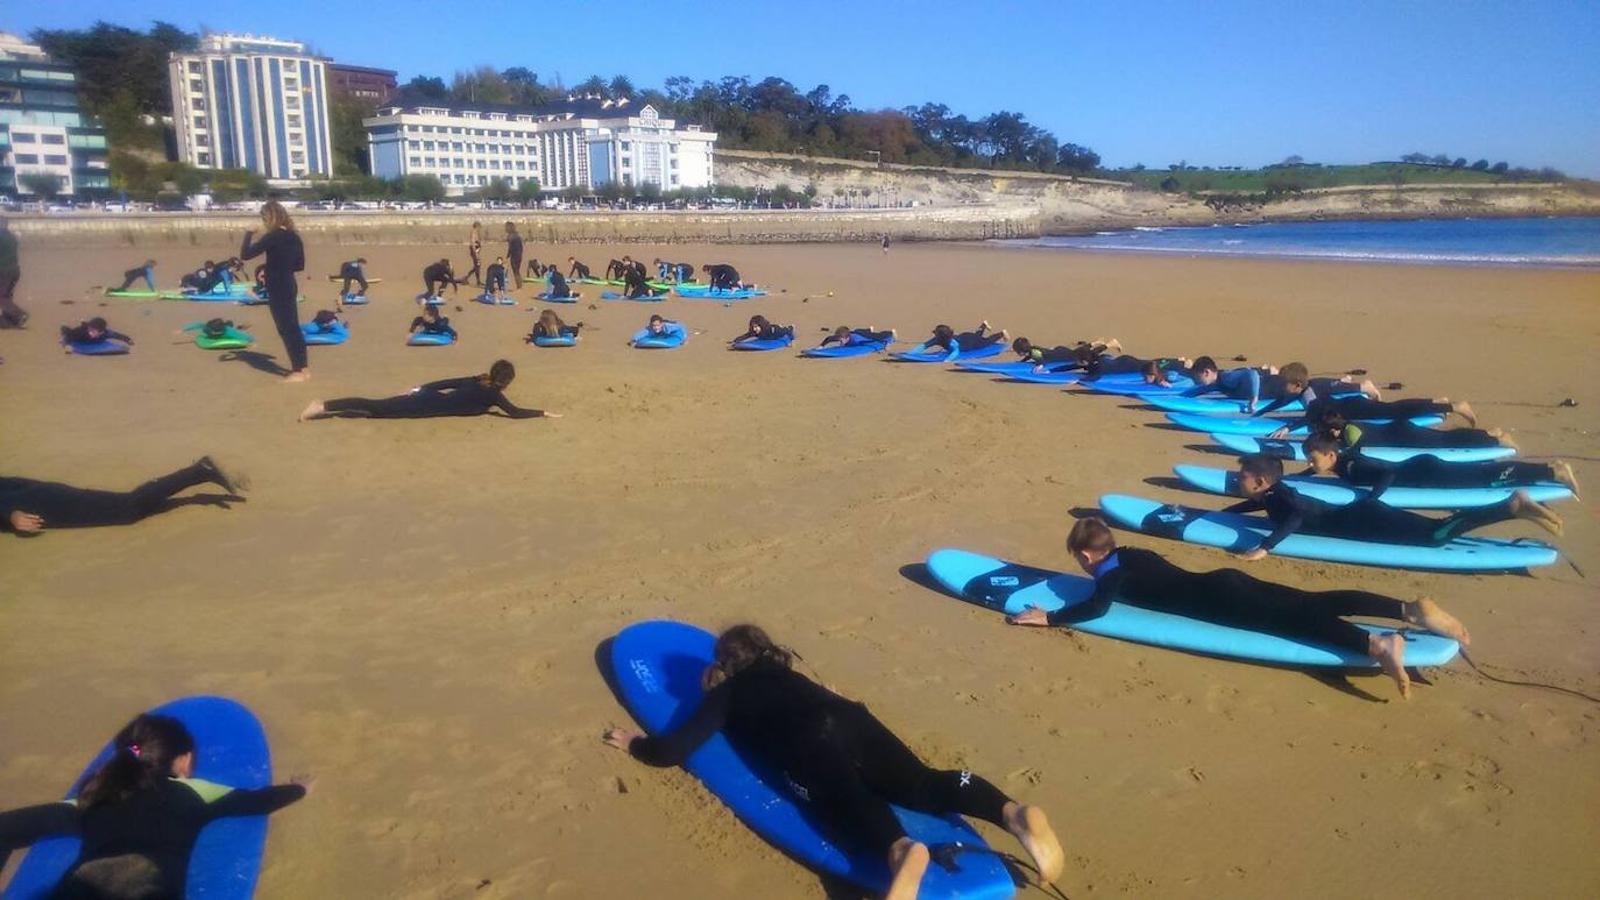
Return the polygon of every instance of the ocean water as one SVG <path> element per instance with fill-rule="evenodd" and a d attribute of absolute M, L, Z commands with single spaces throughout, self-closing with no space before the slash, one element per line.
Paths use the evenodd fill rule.
<path fill-rule="evenodd" d="M 1561 267 L 1600 267 L 1600 218 L 1521 218 L 1394 221 L 1343 221 L 1157 228 L 1145 227 L 1077 236 L 999 241 L 1005 244 L 1077 250 L 1344 260 L 1428 264 Z"/>

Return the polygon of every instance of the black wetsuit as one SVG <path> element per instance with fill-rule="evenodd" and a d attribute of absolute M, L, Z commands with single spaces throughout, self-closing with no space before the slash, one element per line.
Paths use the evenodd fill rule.
<path fill-rule="evenodd" d="M 1081 367 L 1079 352 L 1077 348 L 1059 345 L 1053 348 L 1045 349 L 1035 346 L 1030 349 L 1028 353 L 1021 355 L 1020 361 L 1047 366 L 1053 371 L 1064 371 Z"/>
<path fill-rule="evenodd" d="M 1259 546 L 1269 551 L 1290 535 L 1299 532 L 1368 542 L 1437 547 L 1445 544 L 1476 528 L 1513 518 L 1509 500 L 1497 505 L 1462 510 L 1440 519 L 1385 505 L 1368 496 L 1346 505 L 1335 505 L 1302 494 L 1286 483 L 1279 482 L 1267 490 L 1260 500 L 1245 500 L 1225 508 L 1223 512 L 1240 513 L 1264 510 L 1275 528 Z"/>
<path fill-rule="evenodd" d="M 365 277 L 363 264 L 355 261 L 348 261 L 341 264 L 340 276 L 343 280 L 341 294 L 349 294 L 351 282 L 358 282 L 360 286 L 360 294 L 364 295 L 369 287 L 368 282 Z"/>
<path fill-rule="evenodd" d="M 17 238 L 9 228 L 0 228 L 0 328 L 22 328 L 30 316 L 14 303 L 14 293 L 21 276 Z"/>
<path fill-rule="evenodd" d="M 633 740 L 628 750 L 635 758 L 654 766 L 676 766 L 718 731 L 745 757 L 771 766 L 784 774 L 794 798 L 816 813 L 819 822 L 854 849 L 884 853 L 906 833 L 889 804 L 935 814 L 956 813 L 1000 824 L 1007 796 L 986 780 L 967 771 L 932 770 L 860 703 L 843 698 L 775 662 L 757 661 L 709 691 L 694 714 L 673 733 Z"/>
<path fill-rule="evenodd" d="M 1110 375 L 1138 374 L 1143 372 L 1150 363 L 1155 363 L 1170 375 L 1173 371 L 1181 369 L 1181 363 L 1174 358 L 1145 359 L 1125 354 L 1117 355 L 1102 354 L 1089 362 L 1085 367 L 1091 380 Z"/>
<path fill-rule="evenodd" d="M 172 497 L 183 490 L 216 481 L 217 477 L 214 470 L 198 463 L 149 481 L 128 492 L 119 492 L 81 488 L 59 483 L 12 477 L 0 477 L 0 530 L 11 530 L 10 515 L 18 511 L 40 516 L 45 528 L 110 526 L 132 524 L 169 508 Z"/>
<path fill-rule="evenodd" d="M 824 338 L 820 345 L 824 347 L 836 344 L 845 346 L 856 343 L 886 343 L 891 340 L 893 334 L 889 331 L 873 331 L 864 328 L 852 329 L 847 337 L 842 337 L 835 334 L 831 334 Z"/>
<path fill-rule="evenodd" d="M 469 242 L 469 257 L 472 264 L 471 269 L 459 280 L 464 284 L 470 276 L 475 285 L 481 285 L 480 275 L 481 271 L 481 240 L 474 239 Z"/>
<path fill-rule="evenodd" d="M 1341 441 L 1351 447 L 1472 448 L 1501 446 L 1499 440 L 1482 430 L 1466 428 L 1443 430 L 1419 426 L 1404 419 L 1383 424 L 1362 423 L 1345 425 L 1340 436 Z"/>
<path fill-rule="evenodd" d="M 487 385 L 476 375 L 433 382 L 421 386 L 413 393 L 383 399 L 345 398 L 326 401 L 324 407 L 327 413 L 340 416 L 383 418 L 420 418 L 482 415 L 497 407 L 510 418 L 520 419 L 544 416 L 543 410 L 520 408 L 511 403 L 500 389 Z"/>
<path fill-rule="evenodd" d="M 574 261 L 568 276 L 569 278 L 586 279 L 590 279 L 591 275 L 589 267 L 580 262 Z"/>
<path fill-rule="evenodd" d="M 676 281 L 681 282 L 692 282 L 694 279 L 694 269 L 692 265 L 688 263 L 680 262 L 672 265 L 672 273 Z"/>
<path fill-rule="evenodd" d="M 497 290 L 505 291 L 507 287 L 507 279 L 506 266 L 496 263 L 489 266 L 485 274 L 484 287 L 486 293 L 491 293 Z"/>
<path fill-rule="evenodd" d="M 1349 483 L 1370 488 L 1370 496 L 1376 500 L 1391 486 L 1441 488 L 1511 488 L 1555 479 L 1554 469 L 1548 464 L 1517 461 L 1492 461 L 1472 463 L 1447 462 L 1430 455 L 1422 455 L 1398 462 L 1385 462 L 1350 453 L 1339 455 L 1332 472 Z M 1305 474 L 1315 474 L 1309 468 Z"/>
<path fill-rule="evenodd" d="M 133 344 L 133 339 L 127 335 L 110 329 L 103 331 L 99 337 L 90 336 L 87 323 L 81 323 L 77 326 L 61 326 L 61 338 L 64 343 L 90 343 L 107 340 L 115 340 Z"/>
<path fill-rule="evenodd" d="M 193 272 L 187 273 L 180 279 L 180 287 L 197 292 L 206 292 L 222 279 L 219 271 L 215 269 L 202 268 Z"/>
<path fill-rule="evenodd" d="M 550 281 L 547 296 L 551 298 L 567 298 L 571 296 L 571 289 L 566 280 L 560 272 L 552 269 L 550 273 Z"/>
<path fill-rule="evenodd" d="M 606 280 L 622 280 L 626 278 L 630 268 L 629 264 L 619 260 L 613 259 L 608 264 L 604 276 Z"/>
<path fill-rule="evenodd" d="M 453 338 L 457 336 L 457 333 L 450 324 L 448 317 L 440 317 L 431 321 L 420 315 L 414 318 L 410 326 L 410 333 L 415 333 L 419 331 L 430 334 L 447 334 Z"/>
<path fill-rule="evenodd" d="M 78 836 L 83 840 L 78 857 L 51 898 L 94 898 L 111 897 L 176 898 L 184 896 L 191 853 L 202 829 L 213 820 L 229 817 L 267 815 L 302 798 L 306 790 L 298 785 L 282 785 L 256 789 L 233 789 L 198 780 L 162 779 L 122 800 L 82 811 L 74 804 L 58 802 L 0 812 L 0 867 L 9 852 L 51 837 Z M 104 881 L 120 881 L 116 872 L 147 874 L 131 893 L 111 889 Z M 136 857 L 149 862 L 153 870 L 118 865 L 111 861 L 119 857 Z M 87 865 L 104 859 L 110 872 Z"/>
<path fill-rule="evenodd" d="M 1232 568 L 1200 573 L 1180 569 L 1155 552 L 1138 548 L 1118 548 L 1094 569 L 1095 590 L 1090 599 L 1048 614 L 1050 625 L 1086 622 L 1104 614 L 1112 601 L 1228 626 L 1317 641 L 1363 653 L 1367 651 L 1369 632 L 1339 617 L 1349 615 L 1404 619 L 1404 603 L 1390 597 L 1359 590 L 1307 591 L 1258 579 Z"/>
<path fill-rule="evenodd" d="M 303 270 L 305 265 L 304 249 L 300 236 L 292 230 L 280 228 L 272 231 L 253 242 L 247 232 L 241 245 L 240 257 L 247 260 L 265 253 L 267 296 L 269 310 L 289 357 L 291 370 L 298 371 L 305 369 L 308 363 L 306 346 L 298 315 L 298 291 L 296 273 Z"/>
<path fill-rule="evenodd" d="M 424 269 L 422 275 L 425 287 L 425 293 L 430 296 L 437 296 L 436 287 L 441 288 L 448 285 L 454 288 L 458 283 L 450 266 L 444 263 L 434 263 Z"/>
<path fill-rule="evenodd" d="M 535 338 L 544 338 L 577 337 L 580 331 L 581 323 L 572 326 L 561 322 L 557 327 L 557 333 L 551 335 L 541 323 L 536 322 L 530 335 Z"/>
<path fill-rule="evenodd" d="M 988 334 L 986 328 L 981 327 L 975 331 L 955 334 L 948 338 L 931 337 L 922 345 L 926 349 L 939 348 L 948 352 L 957 347 L 963 353 L 996 344 L 1004 338 L 1000 333 Z"/>
<path fill-rule="evenodd" d="M 622 276 L 625 282 L 624 294 L 627 298 L 632 299 L 656 295 L 655 291 L 650 287 L 645 272 L 639 268 L 628 268 Z"/>
<path fill-rule="evenodd" d="M 507 257 L 510 273 L 518 289 L 522 288 L 522 262 L 524 250 L 524 242 L 522 237 L 519 233 L 513 232 L 507 236 Z"/>
<path fill-rule="evenodd" d="M 754 340 L 774 340 L 788 337 L 792 338 L 794 334 L 794 326 L 781 326 L 769 323 L 764 326 L 758 326 L 734 339 L 735 343 Z"/>
<path fill-rule="evenodd" d="M 152 292 L 156 291 L 153 276 L 153 267 L 142 265 L 124 272 L 124 282 L 115 291 L 126 291 L 138 280 L 143 279 L 146 283 L 147 289 Z"/>
<path fill-rule="evenodd" d="M 740 287 L 741 281 L 739 272 L 730 265 L 724 264 L 711 265 L 707 271 L 709 286 L 714 289 L 736 289 Z"/>

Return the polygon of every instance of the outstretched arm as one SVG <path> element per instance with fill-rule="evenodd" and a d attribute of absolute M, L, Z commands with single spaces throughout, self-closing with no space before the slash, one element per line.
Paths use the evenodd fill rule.
<path fill-rule="evenodd" d="M 40 840 L 51 837 L 78 834 L 81 829 L 81 822 L 76 805 L 66 802 L 54 802 L 0 813 L 0 869 L 4 868 L 7 857 L 11 851 L 28 847 Z"/>
<path fill-rule="evenodd" d="M 623 747 L 635 758 L 651 766 L 664 767 L 681 765 L 697 748 L 723 727 L 726 721 L 730 691 L 728 683 L 724 682 L 706 694 L 701 705 L 689 720 L 672 733 L 655 736 L 635 736 Z"/>
<path fill-rule="evenodd" d="M 547 414 L 543 410 L 528 408 L 521 408 L 510 402 L 502 392 L 497 392 L 496 398 L 493 402 L 494 406 L 502 411 L 509 417 L 515 419 L 522 419 L 543 417 Z"/>
<path fill-rule="evenodd" d="M 233 789 L 207 805 L 207 815 L 211 818 L 268 815 L 304 798 L 308 790 L 300 784 L 285 784 L 256 789 Z"/>

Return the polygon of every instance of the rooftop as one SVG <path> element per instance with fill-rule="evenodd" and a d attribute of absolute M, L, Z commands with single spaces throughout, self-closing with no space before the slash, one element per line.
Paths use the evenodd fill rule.
<path fill-rule="evenodd" d="M 45 62 L 49 60 L 48 55 L 39 46 L 27 42 L 17 35 L 7 32 L 0 32 L 0 59 Z"/>
<path fill-rule="evenodd" d="M 304 42 L 286 40 L 273 37 L 244 34 L 218 33 L 207 33 L 200 39 L 198 52 L 218 54 L 223 53 L 265 53 L 302 56 L 311 56 Z"/>
<path fill-rule="evenodd" d="M 421 98 L 401 93 L 393 103 L 379 110 L 380 115 L 423 110 L 445 110 L 452 114 L 469 113 L 499 113 L 508 116 L 530 116 L 542 120 L 581 118 L 611 118 L 640 115 L 644 109 L 654 109 L 648 105 L 635 106 L 630 98 L 607 99 L 594 95 L 569 95 L 564 101 L 538 106 L 524 106 L 488 103 L 465 103 Z"/>

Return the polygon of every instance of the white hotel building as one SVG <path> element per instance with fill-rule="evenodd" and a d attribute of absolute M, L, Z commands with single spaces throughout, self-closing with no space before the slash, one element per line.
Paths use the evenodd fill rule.
<path fill-rule="evenodd" d="M 181 160 L 199 168 L 246 168 L 275 181 L 291 181 L 333 173 L 326 61 L 310 55 L 303 43 L 246 35 L 214 34 L 203 37 L 196 53 L 172 53 L 169 65 L 175 131 Z"/>
<path fill-rule="evenodd" d="M 629 110 L 629 100 L 572 99 L 540 108 L 422 103 L 381 109 L 376 117 L 365 119 L 373 175 L 388 179 L 411 175 L 436 175 L 455 196 L 502 178 L 514 187 L 535 178 L 543 191 L 558 191 L 575 186 L 591 190 L 613 181 L 632 187 L 652 182 L 665 191 L 709 186 L 712 182 L 715 133 L 702 131 L 698 125 L 677 126 L 674 120 L 661 118 L 651 105 Z"/>

